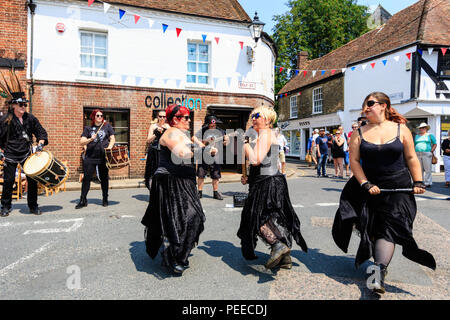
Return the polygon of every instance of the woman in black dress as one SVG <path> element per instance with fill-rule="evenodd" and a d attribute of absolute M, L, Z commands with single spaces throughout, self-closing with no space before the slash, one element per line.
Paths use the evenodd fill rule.
<path fill-rule="evenodd" d="M 192 150 L 192 143 L 188 136 L 190 120 L 188 108 L 177 105 L 171 105 L 166 110 L 167 120 L 171 127 L 161 136 L 160 141 L 161 148 L 159 166 L 153 177 L 150 192 L 150 202 L 142 221 L 145 227 L 146 250 L 151 258 L 155 258 L 161 245 L 163 245 L 162 253 L 163 263 L 174 274 L 181 275 L 189 265 L 188 258 L 191 251 L 198 242 L 200 235 L 204 229 L 205 216 L 198 196 L 196 184 L 196 173 L 192 158 L 194 154 Z"/>
<path fill-rule="evenodd" d="M 244 152 L 251 165 L 248 179 L 243 175 L 242 184 L 250 183 L 249 194 L 242 211 L 240 227 L 237 234 L 241 240 L 242 252 L 245 259 L 250 260 L 257 258 L 254 252 L 258 236 L 267 244 L 271 246 L 271 256 L 264 266 L 269 269 L 278 266 L 290 269 L 292 265 L 290 254 L 293 238 L 303 251 L 307 252 L 307 246 L 300 232 L 300 222 L 290 201 L 286 177 L 278 171 L 278 155 L 279 147 L 277 139 L 271 128 L 276 119 L 276 112 L 271 108 L 263 106 L 253 110 L 250 116 L 253 127 L 258 136 L 255 143 L 250 144 L 248 138 L 244 144 Z"/>
<path fill-rule="evenodd" d="M 345 138 L 342 136 L 342 132 L 339 130 L 335 131 L 335 136 L 332 143 L 331 151 L 335 169 L 335 175 L 336 177 L 343 178 L 343 166 L 345 154 L 344 149 Z"/>
<path fill-rule="evenodd" d="M 342 191 L 339 208 L 336 214 L 332 233 L 336 244 L 346 253 L 354 223 L 361 234 L 361 239 L 355 262 L 357 267 L 373 256 L 375 264 L 380 276 L 373 284 L 373 290 L 378 293 L 385 293 L 384 280 L 387 273 L 387 268 L 394 254 L 395 244 L 403 246 L 403 255 L 407 258 L 435 270 L 436 264 L 432 255 L 426 251 L 419 249 L 413 237 L 413 223 L 417 210 L 414 194 L 421 194 L 425 192 L 420 164 L 414 150 L 414 143 L 411 133 L 405 124 L 407 120 L 397 113 L 395 109 L 391 107 L 389 97 L 382 92 L 374 92 L 367 96 L 363 104 L 363 110 L 369 122 L 352 134 L 350 144 L 350 162 L 354 177 L 350 179 Z M 411 191 L 397 192 L 381 192 L 381 189 L 406 189 Z"/>
<path fill-rule="evenodd" d="M 146 187 L 150 190 L 151 183 L 151 179 L 153 175 L 158 167 L 159 161 L 159 153 L 160 149 L 159 144 L 159 140 L 166 129 L 170 127 L 166 122 L 166 114 L 165 110 L 160 110 L 157 114 L 157 119 L 151 125 L 149 129 L 147 140 L 148 147 L 145 171 L 145 175 L 144 175 Z"/>

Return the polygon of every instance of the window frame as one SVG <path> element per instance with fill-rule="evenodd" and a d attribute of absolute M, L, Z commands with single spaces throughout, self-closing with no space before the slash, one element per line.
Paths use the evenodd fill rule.
<path fill-rule="evenodd" d="M 323 87 L 317 87 L 312 90 L 312 114 L 319 114 L 323 113 L 323 100 L 324 102 L 323 95 Z M 316 91 L 319 90 L 320 90 L 320 94 L 321 98 L 320 100 L 316 99 Z M 320 111 L 316 111 L 317 108 L 318 110 L 317 103 L 318 102 L 320 102 Z"/>
<path fill-rule="evenodd" d="M 290 95 L 289 101 L 290 119 L 298 118 L 298 109 L 297 96 L 295 95 L 291 96 Z M 295 101 L 296 114 L 294 116 L 293 113 L 293 103 L 294 99 Z"/>
<path fill-rule="evenodd" d="M 187 40 L 186 53 L 187 53 L 186 60 L 186 77 L 185 79 L 186 83 L 186 87 L 208 88 L 212 88 L 212 78 L 211 74 L 212 74 L 211 70 L 212 66 L 212 46 L 210 41 L 204 41 L 206 42 L 195 40 Z M 198 61 L 198 51 L 199 45 L 206 45 L 208 48 L 208 59 L 207 63 L 208 67 L 208 73 L 202 73 L 198 72 L 198 63 L 206 63 L 203 61 Z M 193 44 L 197 46 L 197 61 L 189 60 L 189 54 L 188 50 L 190 44 Z M 188 72 L 188 63 L 195 62 L 196 66 L 196 72 Z M 206 83 L 198 83 L 198 76 L 206 76 L 209 82 Z M 196 82 L 188 82 L 187 77 L 190 75 L 196 75 Z"/>
<path fill-rule="evenodd" d="M 94 80 L 105 81 L 108 79 L 108 70 L 109 62 L 108 55 L 109 57 L 108 35 L 108 31 L 96 31 L 92 30 L 80 29 L 79 32 L 79 68 L 78 77 L 82 79 L 90 80 Z M 98 56 L 105 57 L 106 65 L 105 69 L 101 69 L 95 68 L 95 59 L 93 59 L 93 68 L 84 68 L 82 65 L 82 58 L 81 60 L 82 55 L 88 55 L 92 58 Z M 95 53 L 95 35 L 100 35 L 105 36 L 106 40 L 106 44 L 105 48 L 106 52 L 104 55 Z M 89 53 L 82 53 L 82 34 L 88 34 L 92 35 L 93 39 L 93 44 L 92 48 L 93 52 Z M 105 73 L 104 77 L 96 75 L 90 75 L 82 74 L 83 71 L 87 72 L 98 73 Z"/>
<path fill-rule="evenodd" d="M 440 51 L 439 49 L 438 54 L 437 72 L 439 79 L 446 80 L 450 80 L 450 74 L 448 75 L 441 75 L 441 73 L 443 70 L 442 66 L 445 58 L 449 60 L 450 60 L 450 53 L 446 53 L 445 56 L 443 55 L 441 49 Z M 450 69 L 449 70 L 450 72 Z"/>

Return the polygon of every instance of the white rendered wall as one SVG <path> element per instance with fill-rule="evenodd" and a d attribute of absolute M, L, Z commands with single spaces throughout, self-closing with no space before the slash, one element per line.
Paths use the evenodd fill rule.
<path fill-rule="evenodd" d="M 248 63 L 246 46 L 256 46 L 245 24 L 225 22 L 218 20 L 189 17 L 184 15 L 168 14 L 121 5 L 117 6 L 128 11 L 120 21 L 118 9 L 113 7 L 105 14 L 102 4 L 95 3 L 89 8 L 86 3 L 78 1 L 54 1 L 38 0 L 34 21 L 34 64 L 33 73 L 34 79 L 56 81 L 93 81 L 79 75 L 80 61 L 80 30 L 107 32 L 108 54 L 107 79 L 95 79 L 107 84 L 174 89 L 201 89 L 218 92 L 257 94 L 273 99 L 273 54 L 271 49 L 260 40 L 257 45 L 255 54 L 256 62 Z M 187 65 L 187 41 L 202 42 L 202 33 L 207 35 L 206 42 L 210 44 L 210 69 L 208 86 L 186 83 Z M 65 33 L 57 33 L 56 23 L 64 23 Z M 141 15 L 139 22 L 135 25 L 133 13 Z M 239 88 L 239 81 L 244 81 L 248 88 Z M 181 35 L 177 38 L 175 28 L 182 28 Z M 163 33 L 162 23 L 169 25 L 168 29 Z M 151 18 L 153 22 L 151 28 L 147 18 Z M 241 51 L 240 41 L 244 42 L 244 47 Z M 215 41 L 214 37 L 219 37 L 219 45 Z"/>

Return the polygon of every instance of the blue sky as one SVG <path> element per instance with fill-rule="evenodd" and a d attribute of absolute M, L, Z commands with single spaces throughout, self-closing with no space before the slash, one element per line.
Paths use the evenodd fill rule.
<path fill-rule="evenodd" d="M 288 11 L 288 7 L 286 6 L 287 0 L 238 0 L 249 16 L 253 19 L 256 10 L 258 13 L 259 19 L 265 23 L 264 31 L 271 35 L 274 24 L 271 18 L 275 15 L 284 13 Z M 380 4 L 392 15 L 413 4 L 420 0 L 358 0 L 357 3 L 375 8 Z"/>

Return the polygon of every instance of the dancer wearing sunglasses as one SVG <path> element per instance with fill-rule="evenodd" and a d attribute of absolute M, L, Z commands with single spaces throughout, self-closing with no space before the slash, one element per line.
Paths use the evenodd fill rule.
<path fill-rule="evenodd" d="M 106 165 L 105 149 L 110 149 L 114 146 L 115 140 L 115 133 L 111 125 L 105 121 L 103 112 L 99 109 L 95 109 L 91 113 L 90 117 L 91 121 L 91 125 L 85 127 L 80 140 L 80 146 L 86 146 L 85 157 L 83 163 L 83 176 L 80 200 L 74 209 L 79 209 L 87 206 L 87 195 L 89 191 L 93 173 L 95 172 L 97 165 L 101 186 L 103 199 L 101 204 L 105 207 L 108 206 L 109 171 Z"/>
<path fill-rule="evenodd" d="M 195 167 L 192 159 L 194 155 L 192 143 L 188 136 L 190 126 L 189 109 L 179 105 L 171 105 L 166 109 L 167 121 L 171 127 L 161 136 L 160 141 L 161 148 L 159 166 L 152 179 L 152 184 L 150 190 L 150 201 L 141 223 L 146 227 L 145 232 L 146 251 L 153 260 L 162 244 L 162 251 L 163 264 L 172 274 L 181 275 L 189 265 L 188 258 L 191 251 L 198 242 L 200 235 L 204 229 L 205 216 L 197 192 Z"/>
<path fill-rule="evenodd" d="M 25 110 L 28 102 L 17 78 L 12 70 L 9 74 L 9 81 L 3 76 L 4 82 L 0 82 L 0 87 L 7 97 L 8 113 L 0 118 L 0 160 L 3 161 L 3 171 L 4 175 L 3 190 L 1 197 L 1 207 L 0 216 L 5 217 L 9 215 L 12 205 L 12 195 L 17 165 L 23 166 L 28 157 L 32 153 L 33 135 L 34 135 L 38 144 L 36 151 L 42 151 L 44 146 L 48 144 L 47 132 L 42 126 L 37 118 Z M 42 213 L 38 206 L 37 199 L 38 186 L 36 181 L 27 177 L 28 188 L 27 201 L 30 213 L 38 215 Z"/>
<path fill-rule="evenodd" d="M 170 126 L 166 122 L 166 113 L 163 109 L 157 112 L 157 116 L 152 123 L 149 129 L 148 133 L 147 142 L 148 146 L 146 163 L 144 179 L 145 178 L 145 186 L 150 190 L 151 183 L 151 179 L 158 166 L 159 162 L 159 150 L 160 152 L 159 140 L 162 135 Z"/>
<path fill-rule="evenodd" d="M 242 253 L 245 259 L 250 260 L 257 258 L 254 252 L 258 236 L 267 244 L 271 246 L 271 255 L 264 267 L 270 269 L 278 266 L 289 270 L 292 266 L 290 254 L 293 240 L 306 252 L 307 246 L 300 232 L 300 222 L 290 200 L 286 178 L 278 169 L 278 156 L 279 146 L 277 138 L 271 128 L 276 119 L 276 112 L 271 108 L 263 106 L 253 110 L 250 117 L 253 127 L 258 136 L 255 142 L 250 143 L 249 139 L 245 140 L 243 152 L 250 163 L 250 174 L 241 178 L 243 184 L 249 183 L 249 194 L 241 214 L 241 221 L 237 235 L 241 239 Z"/>
<path fill-rule="evenodd" d="M 346 253 L 354 223 L 361 234 L 361 239 L 355 261 L 357 267 L 373 256 L 379 276 L 372 285 L 375 293 L 385 293 L 385 279 L 387 272 L 387 268 L 394 254 L 395 244 L 401 245 L 403 249 L 402 253 L 406 258 L 435 270 L 436 264 L 432 255 L 426 251 L 419 248 L 413 237 L 413 224 L 417 210 L 414 194 L 421 194 L 425 192 L 420 164 L 415 152 L 412 134 L 406 126 L 406 119 L 398 113 L 391 105 L 389 97 L 385 94 L 380 92 L 373 92 L 366 97 L 363 103 L 363 109 L 368 122 L 352 134 L 350 142 L 350 162 L 354 175 L 345 186 L 341 194 L 340 205 L 335 217 L 332 232 L 336 244 Z M 410 192 L 381 193 L 380 189 L 410 189 Z"/>

